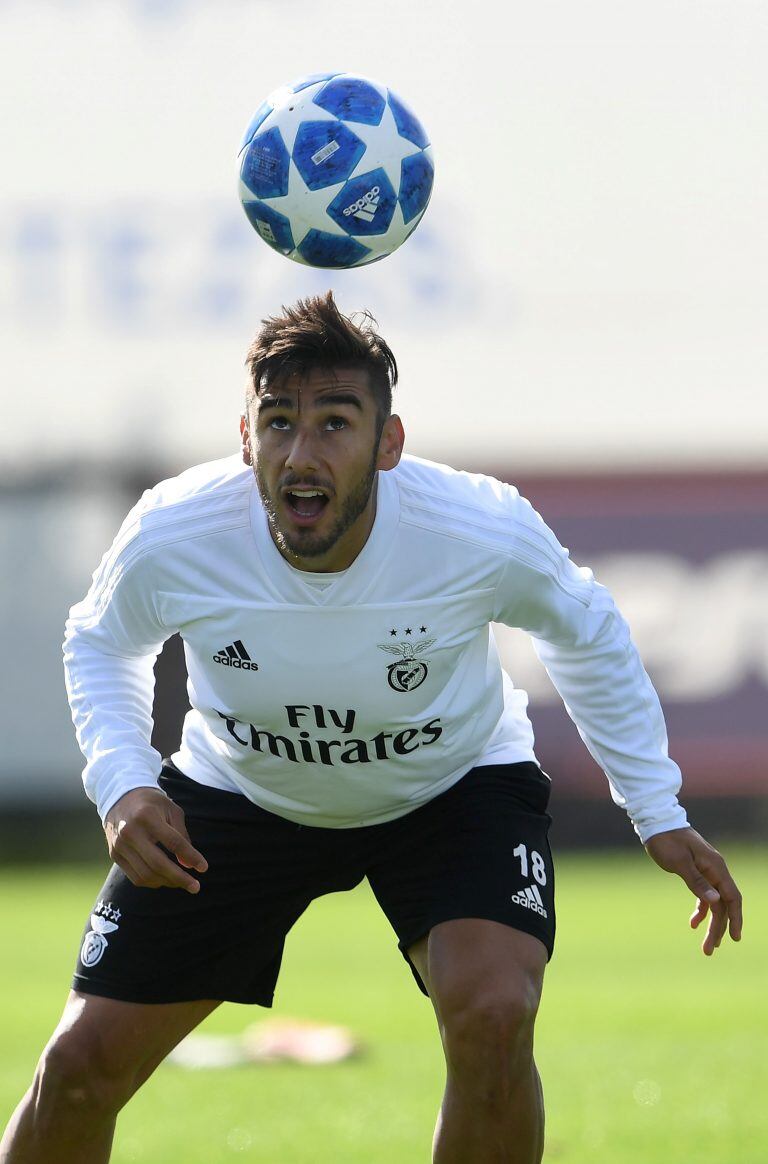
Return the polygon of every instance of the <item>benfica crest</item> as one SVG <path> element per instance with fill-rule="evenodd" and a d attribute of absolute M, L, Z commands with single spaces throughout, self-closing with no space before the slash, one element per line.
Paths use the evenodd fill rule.
<path fill-rule="evenodd" d="M 435 637 L 412 642 L 402 641 L 395 643 L 379 643 L 379 648 L 390 654 L 398 656 L 396 661 L 388 665 L 388 684 L 394 690 L 400 692 L 410 692 L 419 687 L 428 676 L 428 664 L 418 657 L 435 642 Z"/>
<path fill-rule="evenodd" d="M 120 911 L 114 908 L 108 903 L 99 902 L 95 912 L 91 916 L 90 920 L 91 928 L 85 935 L 80 955 L 84 967 L 92 967 L 99 962 L 108 945 L 106 935 L 117 931 L 119 927 L 117 923 L 120 918 Z M 101 912 L 107 915 L 101 917 Z M 115 918 L 114 922 L 108 918 Z"/>

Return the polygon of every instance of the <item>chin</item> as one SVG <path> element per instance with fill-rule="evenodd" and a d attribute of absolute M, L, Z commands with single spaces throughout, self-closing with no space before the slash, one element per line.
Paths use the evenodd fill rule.
<path fill-rule="evenodd" d="M 288 553 L 296 557 L 306 558 L 321 557 L 332 549 L 338 539 L 335 535 L 322 535 L 310 530 L 287 534 L 282 528 L 275 527 L 277 541 Z"/>

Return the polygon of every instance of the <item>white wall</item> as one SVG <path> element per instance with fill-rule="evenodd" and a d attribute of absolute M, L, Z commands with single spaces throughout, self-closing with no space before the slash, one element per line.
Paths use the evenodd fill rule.
<path fill-rule="evenodd" d="M 325 5 L 298 0 L 1 0 L 0 5 L 0 101 L 3 129 L 0 193 L 0 384 L 3 394 L 0 457 L 16 460 L 113 451 L 122 458 L 153 450 L 183 463 L 223 453 L 232 447 L 241 392 L 243 351 L 259 318 L 299 294 L 334 285 L 344 307 L 371 306 L 402 361 L 400 408 L 409 426 L 412 450 L 449 459 L 539 467 L 764 463 L 768 441 L 767 234 L 768 18 L 763 0 L 612 0 L 458 3 L 388 0 L 375 7 L 345 0 Z M 242 128 L 265 93 L 288 78 L 330 66 L 379 76 L 410 100 L 432 133 L 437 161 L 436 192 L 423 224 L 399 254 L 367 270 L 334 276 L 299 268 L 271 252 L 253 235 L 235 200 L 233 158 Z"/>

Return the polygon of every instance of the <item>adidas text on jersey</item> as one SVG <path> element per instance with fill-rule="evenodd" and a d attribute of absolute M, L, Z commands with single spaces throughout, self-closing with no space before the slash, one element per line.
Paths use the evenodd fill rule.
<path fill-rule="evenodd" d="M 253 662 L 241 640 L 237 640 L 213 656 L 213 662 L 238 669 L 254 671 L 258 670 L 258 664 Z"/>

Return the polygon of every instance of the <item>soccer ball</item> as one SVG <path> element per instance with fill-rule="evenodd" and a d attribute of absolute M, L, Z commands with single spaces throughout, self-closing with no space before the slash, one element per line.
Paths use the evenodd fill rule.
<path fill-rule="evenodd" d="M 310 75 L 274 91 L 257 110 L 244 135 L 238 155 L 239 193 L 247 217 L 263 240 L 280 253 L 297 262 L 323 268 L 361 267 L 389 255 L 406 240 L 420 222 L 431 195 L 434 169 L 429 139 L 420 122 L 403 102 L 385 86 L 349 72 Z"/>

